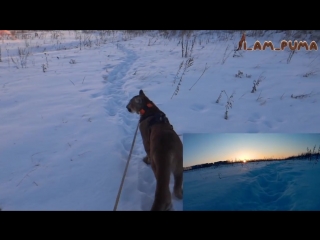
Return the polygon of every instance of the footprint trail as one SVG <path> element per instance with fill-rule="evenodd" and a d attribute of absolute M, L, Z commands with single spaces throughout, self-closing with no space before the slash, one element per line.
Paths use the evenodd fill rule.
<path fill-rule="evenodd" d="M 126 55 L 121 63 L 115 67 L 108 75 L 108 81 L 106 84 L 104 95 L 105 102 L 104 106 L 107 114 L 107 121 L 118 128 L 120 136 L 114 136 L 116 140 L 116 147 L 114 148 L 120 150 L 120 157 L 123 162 L 123 171 L 127 161 L 134 135 L 138 122 L 138 116 L 128 112 L 126 106 L 131 96 L 124 89 L 124 84 L 134 76 L 128 74 L 133 65 L 138 58 L 135 52 L 127 48 L 123 45 L 118 44 L 118 49 L 124 52 Z M 145 154 L 140 133 L 139 131 L 138 131 L 122 190 L 118 206 L 118 210 L 144 210 L 148 211 L 151 207 L 153 202 L 156 183 L 151 167 L 146 165 L 142 160 Z M 182 210 L 181 200 L 176 200 L 173 198 L 173 210 Z M 171 177 L 170 187 L 171 191 L 173 187 L 173 177 Z M 122 172 L 118 179 L 122 179 Z M 139 89 L 137 89 L 138 94 Z"/>

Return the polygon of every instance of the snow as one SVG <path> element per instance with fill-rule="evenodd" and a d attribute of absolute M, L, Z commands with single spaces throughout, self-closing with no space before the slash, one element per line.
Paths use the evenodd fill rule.
<path fill-rule="evenodd" d="M 178 134 L 191 133 L 292 133 L 311 133 L 320 131 L 319 118 L 320 97 L 318 68 L 320 59 L 318 51 L 297 50 L 288 64 L 289 50 L 279 51 L 241 51 L 242 57 L 233 57 L 233 49 L 241 37 L 240 32 L 212 31 L 196 31 L 197 38 L 192 49 L 193 35 L 189 40 L 187 58 L 181 56 L 181 38 L 178 30 L 175 36 L 163 35 L 158 31 L 150 31 L 139 34 L 125 31 L 42 31 L 28 33 L 11 38 L 0 36 L 1 59 L 0 64 L 0 189 L 0 209 L 5 210 L 113 210 L 139 117 L 128 112 L 125 107 L 131 97 L 138 94 L 140 88 L 167 115 Z M 138 133 L 117 210 L 150 210 L 153 201 L 156 182 L 151 168 L 141 161 L 145 154 L 139 131 Z M 264 36 L 254 37 L 247 36 L 248 47 L 256 41 L 272 40 L 276 46 L 285 37 L 283 32 L 268 31 Z M 181 62 L 190 58 L 190 53 L 194 63 L 183 73 L 184 65 L 175 80 Z M 181 211 L 186 200 L 173 199 L 173 210 Z M 225 116 L 227 97 L 233 93 L 233 101 L 226 121 Z M 262 75 L 262 81 L 257 87 L 257 91 L 252 94 L 253 80 L 257 80 Z M 182 79 L 179 91 L 174 95 L 179 79 Z M 234 76 L 240 70 L 245 75 L 241 78 Z M 28 50 L 29 54 L 19 56 L 19 51 Z M 215 103 L 223 89 L 220 101 Z M 174 183 L 171 178 L 171 190 Z"/>
<path fill-rule="evenodd" d="M 320 166 L 318 162 L 314 160 L 302 159 L 304 160 L 292 160 L 236 163 L 232 165 L 220 166 L 216 168 L 212 167 L 204 168 L 184 172 L 184 211 L 192 210 L 229 211 L 320 211 L 320 193 L 318 192 L 320 181 L 319 175 L 320 171 Z"/>

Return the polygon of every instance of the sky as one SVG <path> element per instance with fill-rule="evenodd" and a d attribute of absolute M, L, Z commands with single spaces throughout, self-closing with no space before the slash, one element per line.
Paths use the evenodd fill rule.
<path fill-rule="evenodd" d="M 289 62 L 290 51 L 233 51 L 241 37 L 239 31 L 215 31 L 203 30 L 193 32 L 189 38 L 180 36 L 178 31 L 167 34 L 157 31 L 149 31 L 138 34 L 125 31 L 85 31 L 76 30 L 60 31 L 29 31 L 27 37 L 17 35 L 13 38 L 0 36 L 1 57 L 0 66 L 0 134 L 0 147 L 0 209 L 4 210 L 84 210 L 109 211 L 113 210 L 130 151 L 139 116 L 128 112 L 126 106 L 131 98 L 139 93 L 140 89 L 164 112 L 184 143 L 184 149 L 194 149 L 183 134 L 194 133 L 222 134 L 229 133 L 246 133 L 259 136 L 263 133 L 320 133 L 320 84 L 319 77 L 320 51 L 296 51 Z M 152 168 L 141 161 L 146 154 L 138 131 L 119 200 L 118 211 L 134 210 L 147 212 L 153 204 L 156 186 L 156 182 Z M 226 144 L 238 146 L 243 139 L 230 143 L 223 134 L 219 140 L 208 137 L 203 140 L 201 153 L 191 158 L 209 160 L 207 149 L 215 144 L 220 147 L 216 152 L 221 155 L 218 160 L 253 157 L 258 147 L 250 143 L 242 148 L 235 146 L 226 150 Z M 286 38 L 284 32 L 266 31 L 259 35 L 254 31 L 247 31 L 246 38 L 248 43 L 268 40 L 277 43 Z M 228 100 L 225 93 L 217 100 L 223 89 L 229 97 L 233 93 L 232 108 L 228 108 L 228 119 L 224 119 Z M 184 200 L 172 199 L 174 211 L 183 211 Z M 256 91 L 252 93 L 253 81 L 263 77 Z M 298 36 L 288 36 L 289 39 L 305 40 L 305 35 Z M 188 48 L 187 55 L 182 56 L 182 39 L 184 48 Z M 174 182 L 172 177 L 169 185 L 172 192 Z M 19 49 L 26 53 L 19 55 Z M 315 32 L 311 39 L 316 40 Z M 311 140 L 310 147 L 316 144 Z M 282 150 L 290 151 L 285 146 Z M 238 76 L 240 70 L 244 75 Z"/>
<path fill-rule="evenodd" d="M 320 134 L 292 134 L 270 133 L 259 133 L 255 134 L 245 133 L 236 133 L 216 134 L 209 133 L 205 134 L 184 134 L 184 165 L 185 167 L 198 164 L 212 162 L 230 160 L 245 160 L 271 158 L 282 158 L 291 156 L 306 152 L 307 148 L 313 148 L 316 144 L 316 150 L 317 152 L 320 145 Z"/>

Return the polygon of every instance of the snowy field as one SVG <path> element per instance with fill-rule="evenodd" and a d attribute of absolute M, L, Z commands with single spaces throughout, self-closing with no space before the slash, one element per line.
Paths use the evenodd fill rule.
<path fill-rule="evenodd" d="M 217 31 L 197 31 L 182 38 L 177 30 L 173 35 L 167 32 L 150 31 L 140 34 L 124 31 L 102 31 L 92 32 L 70 31 L 50 31 L 24 34 L 13 39 L 0 36 L 0 152 L 0 209 L 5 210 L 113 210 L 139 117 L 128 112 L 125 107 L 131 97 L 138 94 L 140 88 L 167 115 L 178 134 L 188 133 L 227 132 L 258 133 L 262 132 L 303 133 L 320 132 L 320 102 L 319 51 L 298 50 L 291 56 L 289 50 L 279 51 L 238 51 L 234 57 L 234 47 L 241 38 L 240 32 Z M 139 131 L 138 133 L 117 210 L 150 210 L 153 201 L 156 182 L 151 168 L 141 161 L 145 154 Z M 315 40 L 309 35 L 289 35 L 283 32 L 268 31 L 264 34 L 248 31 L 246 40 L 249 48 L 256 41 L 271 40 L 278 48 L 281 40 Z M 185 189 L 184 201 L 173 199 L 173 210 L 181 211 L 188 195 Z M 285 163 L 271 163 L 285 170 Z M 255 79 L 259 83 L 252 94 Z M 310 165 L 310 171 L 319 167 Z M 290 172 L 299 172 L 304 166 Z"/>
<path fill-rule="evenodd" d="M 233 165 L 221 166 L 216 168 L 212 167 L 188 171 L 184 173 L 184 210 L 197 210 L 236 211 L 320 211 L 320 194 L 319 190 L 320 180 L 320 165 L 317 161 L 305 159 L 303 160 L 295 160 L 260 162 L 254 162 L 238 163 Z"/>

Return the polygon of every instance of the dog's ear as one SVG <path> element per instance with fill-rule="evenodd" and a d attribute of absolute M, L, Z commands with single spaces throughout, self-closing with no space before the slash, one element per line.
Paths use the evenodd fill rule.
<path fill-rule="evenodd" d="M 144 90 L 140 90 L 139 93 L 140 96 L 145 96 L 144 92 L 142 91 Z"/>

